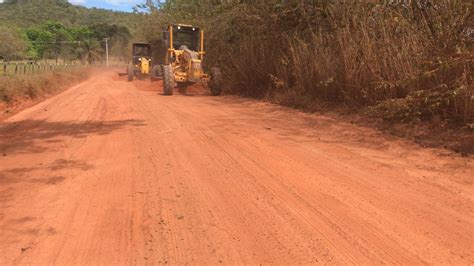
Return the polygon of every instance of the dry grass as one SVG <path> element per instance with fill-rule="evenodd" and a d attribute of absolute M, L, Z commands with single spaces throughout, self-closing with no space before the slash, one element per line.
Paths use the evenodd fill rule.
<path fill-rule="evenodd" d="M 71 85 L 87 78 L 89 71 L 86 69 L 76 69 L 57 72 L 45 72 L 32 75 L 24 75 L 0 77 L 0 103 L 3 103 L 7 105 L 14 104 L 15 102 L 33 99 L 49 94 L 54 93 Z"/>
<path fill-rule="evenodd" d="M 311 105 L 318 99 L 364 109 L 371 115 L 393 121 L 443 119 L 462 125 L 471 125 L 474 121 L 473 49 L 474 33 L 472 3 L 468 1 L 439 0 L 435 1 L 412 1 L 410 5 L 390 5 L 375 1 L 289 1 L 289 4 L 279 5 L 264 3 L 238 4 L 221 15 L 206 19 L 201 23 L 208 23 L 211 34 L 208 46 L 210 50 L 209 55 L 212 63 L 222 65 L 228 80 L 228 89 L 232 92 L 257 97 L 272 99 L 284 104 L 299 107 Z"/>

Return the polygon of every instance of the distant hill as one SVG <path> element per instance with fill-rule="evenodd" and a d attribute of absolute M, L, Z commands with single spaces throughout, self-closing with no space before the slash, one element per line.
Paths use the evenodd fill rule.
<path fill-rule="evenodd" d="M 134 33 L 139 15 L 132 13 L 114 11 L 94 8 L 87 8 L 70 4 L 67 0 L 7 0 L 0 4 L 0 25 L 6 25 L 21 28 L 32 26 L 51 20 L 60 22 L 66 26 L 84 26 L 104 23 L 107 24 L 114 24 L 128 27 Z"/>
<path fill-rule="evenodd" d="M 43 59 L 60 58 L 70 60 L 85 59 L 92 61 L 97 60 L 104 56 L 105 47 L 104 38 L 108 38 L 109 49 L 110 55 L 121 57 L 127 49 L 128 43 L 137 35 L 142 15 L 135 13 L 121 12 L 95 8 L 88 8 L 71 4 L 66 0 L 7 0 L 0 4 L 0 58 L 11 60 L 25 58 Z M 65 42 L 60 44 L 52 42 Z"/>

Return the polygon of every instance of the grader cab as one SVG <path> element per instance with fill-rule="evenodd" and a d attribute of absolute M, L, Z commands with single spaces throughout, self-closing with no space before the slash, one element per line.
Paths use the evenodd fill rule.
<path fill-rule="evenodd" d="M 220 68 L 212 68 L 209 74 L 204 71 L 203 67 L 204 55 L 204 31 L 197 27 L 189 25 L 177 24 L 166 26 L 163 33 L 163 44 L 168 47 L 162 67 L 163 86 L 165 95 L 172 95 L 176 85 L 181 93 L 186 93 L 187 86 L 197 83 L 208 83 L 212 95 L 216 96 L 221 94 L 221 86 L 222 84 Z"/>

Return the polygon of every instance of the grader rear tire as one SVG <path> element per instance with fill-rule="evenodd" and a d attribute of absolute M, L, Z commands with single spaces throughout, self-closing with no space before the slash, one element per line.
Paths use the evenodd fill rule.
<path fill-rule="evenodd" d="M 173 71 L 171 65 L 162 65 L 163 83 L 163 94 L 166 95 L 172 95 L 175 83 L 174 85 L 174 76 Z"/>
<path fill-rule="evenodd" d="M 211 95 L 214 96 L 218 96 L 221 94 L 222 90 L 222 83 L 223 83 L 220 69 L 218 68 L 212 68 L 211 71 L 211 79 L 209 82 L 209 86 L 211 91 Z"/>
<path fill-rule="evenodd" d="M 128 79 L 127 77 L 128 82 L 129 82 L 133 81 L 134 73 L 134 68 L 133 64 L 129 63 L 127 67 L 127 71 Z"/>

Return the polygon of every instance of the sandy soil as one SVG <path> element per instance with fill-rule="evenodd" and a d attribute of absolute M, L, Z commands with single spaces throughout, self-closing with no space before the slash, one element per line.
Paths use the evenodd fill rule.
<path fill-rule="evenodd" d="M 114 264 L 181 263 L 411 263 L 474 263 L 474 172 L 473 157 L 463 158 L 443 150 L 421 148 L 414 144 L 320 115 L 310 115 L 269 104 L 231 96 L 215 97 L 199 94 L 162 96 L 160 82 L 138 81 L 128 83 L 113 72 L 98 73 L 87 81 L 0 122 L 0 263 Z"/>

